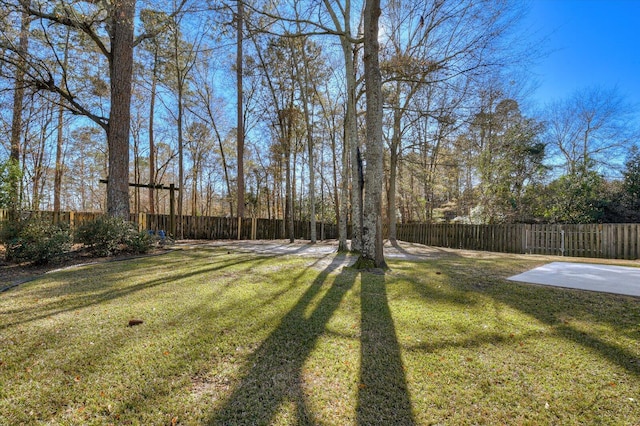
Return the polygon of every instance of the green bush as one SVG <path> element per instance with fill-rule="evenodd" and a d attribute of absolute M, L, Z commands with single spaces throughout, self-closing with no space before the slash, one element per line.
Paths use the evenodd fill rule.
<path fill-rule="evenodd" d="M 30 219 L 25 221 L 9 224 L 3 230 L 2 239 L 6 246 L 6 250 L 5 257 L 7 261 L 31 262 L 37 265 L 43 265 L 63 258 L 70 252 L 72 245 L 72 238 L 71 233 L 67 226 L 63 225 L 56 225 L 45 222 L 39 219 Z"/>
<path fill-rule="evenodd" d="M 145 232 L 140 232 L 136 231 L 130 234 L 126 244 L 128 252 L 139 254 L 147 253 L 153 245 L 153 240 L 149 233 Z"/>
<path fill-rule="evenodd" d="M 85 245 L 91 254 L 95 256 L 111 256 L 120 253 L 145 253 L 149 251 L 152 245 L 151 237 L 145 232 L 139 232 L 135 225 L 123 219 L 105 216 L 83 225 L 77 230 L 77 241 Z"/>
<path fill-rule="evenodd" d="M 26 221 L 11 221 L 7 220 L 0 223 L 0 242 L 8 245 L 11 241 L 19 237 L 19 235 L 23 228 L 25 227 Z"/>

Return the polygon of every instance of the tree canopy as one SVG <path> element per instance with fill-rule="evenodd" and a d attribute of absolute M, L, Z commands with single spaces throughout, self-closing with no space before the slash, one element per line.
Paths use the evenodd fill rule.
<path fill-rule="evenodd" d="M 7 137 L 0 144 L 0 163 L 6 164 L 0 194 L 3 205 L 25 209 L 94 210 L 125 217 L 131 212 L 167 213 L 169 194 L 130 188 L 129 183 L 178 185 L 180 215 L 250 216 L 285 219 L 287 238 L 295 238 L 294 220 L 339 223 L 341 249 L 352 239 L 351 248 L 371 254 L 366 238 L 372 227 L 394 239 L 396 222 L 581 222 L 637 220 L 638 198 L 637 111 L 616 88 L 585 88 L 566 99 L 551 99 L 543 108 L 533 109 L 528 94 L 534 78 L 526 72 L 543 50 L 534 43 L 524 45 L 519 21 L 527 7 L 522 2 L 486 0 L 385 0 L 379 4 L 367 1 L 254 0 L 211 2 L 206 0 L 126 1 L 0 0 L 0 125 Z M 16 169 L 8 174 L 10 160 Z"/>

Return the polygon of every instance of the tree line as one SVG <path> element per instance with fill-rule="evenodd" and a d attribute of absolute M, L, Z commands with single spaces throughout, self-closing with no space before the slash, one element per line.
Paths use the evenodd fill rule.
<path fill-rule="evenodd" d="M 124 217 L 131 211 L 167 212 L 169 194 L 152 186 L 176 184 L 178 214 L 285 218 L 292 239 L 293 219 L 334 221 L 339 224 L 341 248 L 346 248 L 347 224 L 354 223 L 352 249 L 361 250 L 368 239 L 364 236 L 386 223 L 392 239 L 398 222 L 459 221 L 473 223 L 636 221 L 640 195 L 640 156 L 634 146 L 638 139 L 637 112 L 615 88 L 583 88 L 567 99 L 554 99 L 537 109 L 531 106 L 532 77 L 526 70 L 544 55 L 544 45 L 527 33 L 521 24 L 527 6 L 520 2 L 485 0 L 321 0 L 245 0 L 223 1 L 193 0 L 0 0 L 0 125 L 5 135 L 0 153 L 0 204 L 16 209 L 97 210 Z M 129 188 L 129 182 L 151 185 L 151 189 Z"/>

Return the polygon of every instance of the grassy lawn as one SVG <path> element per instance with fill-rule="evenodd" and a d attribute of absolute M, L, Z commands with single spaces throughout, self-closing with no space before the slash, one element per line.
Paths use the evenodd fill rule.
<path fill-rule="evenodd" d="M 374 424 L 533 424 L 595 424 L 632 425 L 640 423 L 640 301 L 636 298 L 517 284 L 503 279 L 541 263 L 541 258 L 501 255 L 473 257 L 452 253 L 423 261 L 389 260 L 391 272 L 381 275 L 341 267 L 348 257 L 334 254 L 321 259 L 297 256 L 273 258 L 218 249 L 179 250 L 166 255 L 91 266 L 52 273 L 0 295 L 0 424 L 131 424 L 154 425 L 193 424 L 316 424 L 325 425 Z M 145 321 L 129 328 L 131 318 Z"/>

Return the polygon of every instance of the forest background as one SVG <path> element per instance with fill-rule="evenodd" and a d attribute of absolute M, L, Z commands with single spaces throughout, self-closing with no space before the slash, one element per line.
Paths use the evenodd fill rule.
<path fill-rule="evenodd" d="M 319 220 L 345 224 L 362 215 L 361 190 L 367 150 L 364 50 L 364 2 L 346 0 L 218 1 L 196 0 L 102 0 L 86 1 L 0 0 L 0 126 L 3 135 L 0 147 L 0 209 L 15 204 L 26 210 L 108 211 L 114 205 L 101 178 L 152 185 L 177 185 L 178 214 Z M 383 170 L 376 178 L 383 184 L 383 218 L 393 238 L 396 222 L 529 223 L 637 222 L 640 218 L 640 166 L 638 110 L 615 85 L 582 88 L 569 96 L 531 107 L 536 82 L 530 68 L 550 53 L 543 35 L 522 24 L 530 5 L 520 1 L 470 0 L 383 0 L 378 34 L 383 108 Z M 129 188 L 119 188 L 133 212 L 168 213 L 169 193 L 155 189 Z M 126 89 L 127 66 L 131 67 L 130 103 Z M 121 45 L 129 30 L 132 46 Z"/>

